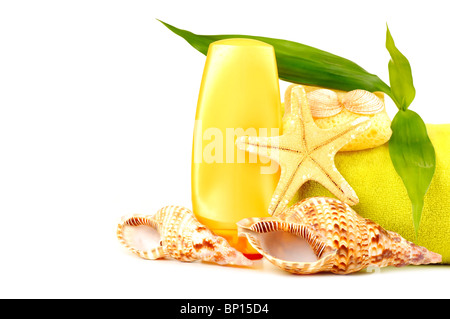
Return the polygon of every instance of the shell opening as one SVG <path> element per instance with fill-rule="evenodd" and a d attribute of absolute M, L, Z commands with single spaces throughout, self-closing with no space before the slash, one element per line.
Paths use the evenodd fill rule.
<path fill-rule="evenodd" d="M 294 234 L 282 231 L 276 231 L 263 234 L 260 235 L 261 247 L 270 255 L 281 260 L 293 262 L 314 262 L 318 260 L 318 258 L 313 250 L 305 239 Z"/>
<path fill-rule="evenodd" d="M 153 259 L 162 257 L 159 251 L 162 245 L 161 238 L 156 222 L 151 219 L 150 217 L 146 216 L 135 215 L 128 218 L 123 218 L 123 223 L 119 224 L 117 234 L 120 242 L 130 250 L 142 257 L 148 259 Z"/>
<path fill-rule="evenodd" d="M 266 221 L 254 224 L 251 228 L 252 231 L 256 232 L 262 249 L 268 254 L 278 259 L 291 262 L 311 263 L 317 261 L 330 252 L 326 245 L 316 237 L 311 235 L 306 226 L 293 223 L 274 221 Z"/>
<path fill-rule="evenodd" d="M 128 245 L 133 248 L 142 251 L 148 251 L 153 249 L 161 245 L 161 238 L 157 230 L 153 228 L 146 226 L 142 225 L 138 226 L 134 226 L 124 225 L 124 238 Z"/>

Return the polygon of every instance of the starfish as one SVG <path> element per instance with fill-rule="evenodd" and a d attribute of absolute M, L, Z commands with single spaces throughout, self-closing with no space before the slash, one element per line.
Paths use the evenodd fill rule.
<path fill-rule="evenodd" d="M 287 207 L 290 201 L 301 186 L 310 179 L 319 182 L 342 201 L 350 205 L 356 205 L 359 200 L 355 192 L 334 165 L 334 157 L 338 150 L 362 133 L 370 126 L 370 119 L 366 117 L 361 117 L 354 121 L 329 129 L 320 129 L 313 120 L 307 99 L 304 87 L 300 85 L 292 85 L 286 90 L 285 105 L 286 112 L 283 127 L 283 135 L 272 137 L 255 137 L 243 136 L 237 139 L 237 148 L 268 157 L 278 162 L 281 168 L 280 178 L 268 209 L 270 215 L 277 216 Z"/>

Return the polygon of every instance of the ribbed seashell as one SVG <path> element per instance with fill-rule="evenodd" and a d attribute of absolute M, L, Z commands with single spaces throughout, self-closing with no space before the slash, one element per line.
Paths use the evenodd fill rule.
<path fill-rule="evenodd" d="M 330 117 L 335 115 L 341 112 L 343 108 L 339 100 L 337 93 L 331 90 L 327 89 L 318 89 L 307 93 L 307 97 L 311 112 L 312 116 L 316 118 Z"/>
<path fill-rule="evenodd" d="M 230 246 L 228 242 L 223 238 L 214 234 L 196 219 L 193 213 L 189 210 L 183 207 L 177 206 L 166 206 L 158 211 L 155 215 L 150 216 L 144 215 L 135 215 L 128 217 L 123 217 L 117 229 L 117 235 L 119 242 L 132 252 L 145 259 L 173 258 L 178 260 L 187 262 L 199 260 L 221 264 L 239 265 L 246 266 L 253 263 L 241 253 Z"/>
<path fill-rule="evenodd" d="M 383 101 L 374 94 L 368 91 L 358 89 L 349 92 L 345 94 L 342 100 L 343 107 L 345 107 L 349 111 L 354 113 L 367 115 L 377 113 L 383 110 L 384 106 Z"/>
<path fill-rule="evenodd" d="M 238 223 L 238 231 L 240 236 L 246 236 L 252 246 L 261 254 L 271 262 L 282 269 L 295 274 L 309 274 L 321 272 L 331 272 L 337 274 L 346 274 L 358 271 L 370 266 L 377 267 L 415 265 L 434 263 L 439 263 L 443 260 L 441 256 L 406 240 L 396 233 L 384 229 L 372 221 L 361 217 L 346 204 L 336 199 L 320 197 L 314 197 L 299 202 L 276 217 L 244 219 Z"/>

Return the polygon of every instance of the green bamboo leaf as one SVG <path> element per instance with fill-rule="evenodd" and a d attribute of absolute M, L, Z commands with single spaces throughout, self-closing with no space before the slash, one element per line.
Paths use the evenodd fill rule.
<path fill-rule="evenodd" d="M 380 91 L 392 96 L 389 86 L 385 83 L 377 76 L 368 72 L 354 62 L 330 53 L 302 44 L 291 41 L 284 40 L 265 37 L 245 35 L 198 35 L 188 31 L 177 28 L 159 20 L 162 23 L 170 30 L 184 39 L 196 49 L 200 52 L 206 55 L 210 44 L 214 41 L 231 38 L 249 38 L 265 42 L 272 45 L 275 51 L 278 68 L 279 78 L 286 81 L 301 84 L 319 86 L 328 88 L 348 91 L 356 89 L 362 89 L 373 92 Z"/>
<path fill-rule="evenodd" d="M 412 204 L 413 220 L 415 231 L 417 237 L 424 201 L 424 197 L 428 189 L 435 171 L 436 161 L 434 148 L 428 136 L 425 124 L 418 114 L 410 110 L 403 111 L 399 110 L 393 120 L 391 126 L 393 133 L 389 142 L 389 150 L 391 159 L 395 169 L 403 181 Z"/>
<path fill-rule="evenodd" d="M 398 109 L 406 110 L 415 98 L 415 91 L 410 63 L 407 59 L 396 47 L 388 27 L 387 26 L 386 43 L 386 47 L 390 54 L 391 58 L 388 65 L 389 71 L 390 84 L 394 102 L 396 102 Z"/>

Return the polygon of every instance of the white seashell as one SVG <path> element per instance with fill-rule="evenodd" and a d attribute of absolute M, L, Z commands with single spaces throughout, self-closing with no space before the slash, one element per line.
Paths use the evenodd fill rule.
<path fill-rule="evenodd" d="M 311 111 L 312 116 L 317 118 L 330 117 L 335 115 L 341 112 L 343 108 L 339 100 L 337 93 L 331 90 L 327 89 L 318 89 L 307 93 L 307 97 L 308 101 Z"/>
<path fill-rule="evenodd" d="M 123 218 L 117 229 L 117 235 L 119 242 L 132 252 L 145 259 L 157 259 L 169 257 L 182 261 L 191 261 L 200 260 L 222 264 L 226 264 L 247 266 L 253 263 L 241 253 L 230 246 L 228 242 L 223 238 L 214 234 L 196 219 L 193 213 L 189 210 L 183 207 L 177 206 L 166 206 L 158 211 L 155 215 L 151 216 L 143 215 L 135 215 Z"/>
<path fill-rule="evenodd" d="M 384 102 L 373 93 L 363 90 L 354 90 L 345 94 L 342 101 L 343 106 L 349 111 L 354 113 L 367 115 L 368 114 L 374 114 L 379 112 L 383 110 L 384 106 Z"/>

